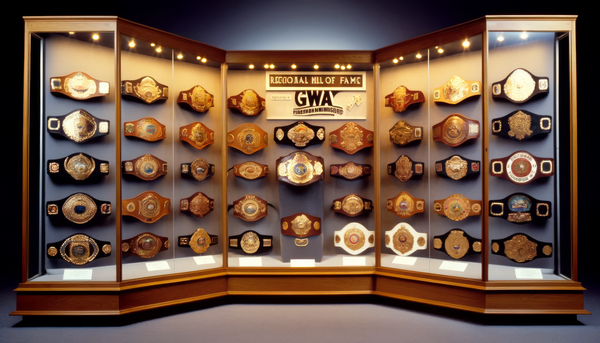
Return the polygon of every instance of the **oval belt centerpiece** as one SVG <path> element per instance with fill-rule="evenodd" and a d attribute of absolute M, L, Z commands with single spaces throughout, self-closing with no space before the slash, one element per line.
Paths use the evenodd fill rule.
<path fill-rule="evenodd" d="M 306 152 L 294 152 L 288 155 L 280 157 L 276 162 L 277 168 L 277 180 L 297 186 L 304 186 L 324 179 L 323 166 L 324 162 L 322 157 L 314 156 Z"/>

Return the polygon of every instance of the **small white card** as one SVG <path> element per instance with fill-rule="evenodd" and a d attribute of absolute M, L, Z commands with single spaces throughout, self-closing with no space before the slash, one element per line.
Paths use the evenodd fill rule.
<path fill-rule="evenodd" d="M 543 277 L 541 269 L 529 268 L 515 268 L 515 275 L 517 279 L 543 279 Z"/>
<path fill-rule="evenodd" d="M 290 262 L 291 267 L 315 267 L 315 260 L 313 259 L 291 259 Z"/>
<path fill-rule="evenodd" d="M 93 269 L 65 269 L 63 275 L 63 280 L 92 280 Z"/>
<path fill-rule="evenodd" d="M 240 257 L 239 260 L 239 266 L 244 267 L 258 267 L 262 266 L 262 257 Z"/>
<path fill-rule="evenodd" d="M 199 265 L 212 264 L 216 263 L 212 255 L 207 255 L 209 256 L 194 256 L 193 258 L 196 264 Z"/>
<path fill-rule="evenodd" d="M 354 256 L 353 257 L 347 256 L 343 256 L 343 266 L 366 266 L 366 257 Z"/>
<path fill-rule="evenodd" d="M 447 270 L 454 271 L 463 272 L 467 269 L 468 263 L 445 261 L 440 265 L 439 269 L 442 270 Z"/>
<path fill-rule="evenodd" d="M 147 271 L 153 271 L 166 270 L 170 269 L 170 267 L 167 261 L 158 261 L 156 262 L 150 262 L 146 263 Z"/>
<path fill-rule="evenodd" d="M 397 256 L 393 259 L 392 263 L 397 264 L 414 266 L 413 265 L 416 263 L 417 259 L 416 257 L 409 257 Z"/>

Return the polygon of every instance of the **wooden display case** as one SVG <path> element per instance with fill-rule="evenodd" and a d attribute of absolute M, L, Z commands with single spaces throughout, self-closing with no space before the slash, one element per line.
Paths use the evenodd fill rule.
<path fill-rule="evenodd" d="M 24 117 L 23 122 L 23 277 L 17 291 L 17 308 L 12 315 L 118 315 L 229 295 L 375 295 L 483 313 L 502 314 L 583 314 L 583 287 L 577 280 L 577 101 L 575 51 L 575 16 L 488 16 L 374 51 L 226 51 L 114 17 L 25 17 Z M 373 132 L 374 146 L 351 156 L 330 147 L 328 141 L 304 150 L 324 158 L 325 179 L 319 185 L 323 200 L 318 211 L 322 211 L 321 257 L 310 267 L 296 267 L 285 261 L 278 219 L 289 214 L 279 205 L 289 203 L 290 190 L 278 192 L 276 159 L 295 150 L 275 143 L 273 129 L 302 119 L 323 127 L 328 134 L 348 121 L 343 118 L 272 119 L 268 108 L 257 116 L 247 117 L 227 107 L 227 99 L 248 88 L 267 98 L 265 83 L 267 72 L 313 72 L 316 64 L 323 73 L 336 73 L 342 65 L 365 76 L 366 90 L 360 94 L 366 115 L 355 122 Z M 46 215 L 45 203 L 76 192 L 84 192 L 112 203 L 112 215 L 94 225 L 57 224 Z M 554 175 L 528 185 L 517 185 L 490 175 L 490 161 L 521 149 L 555 159 Z M 47 117 L 65 114 L 80 107 L 111 123 L 109 136 L 82 145 L 52 136 L 46 131 Z M 489 216 L 489 202 L 519 191 L 551 201 L 553 216 L 542 223 L 518 225 Z M 519 108 L 552 117 L 552 132 L 540 139 L 518 142 L 492 135 L 492 120 Z M 110 162 L 110 175 L 95 182 L 58 181 L 46 172 L 46 161 L 81 151 Z M 46 245 L 79 232 L 112 243 L 111 255 L 79 267 L 47 256 Z M 520 105 L 492 98 L 492 84 L 505 78 L 518 67 L 549 78 L 549 93 Z M 48 79 L 80 70 L 110 84 L 110 93 L 101 99 L 80 101 L 50 94 Z M 492 242 L 516 233 L 523 233 L 553 245 L 550 257 L 521 264 L 492 253 Z M 151 225 L 123 215 L 122 201 L 150 189 L 171 200 L 171 212 Z M 479 122 L 479 137 L 455 148 L 432 139 L 432 126 L 454 112 Z M 374 247 L 362 252 L 358 261 L 333 244 L 334 232 L 353 220 L 374 232 Z M 259 153 L 248 156 L 227 147 L 227 133 L 243 123 L 257 124 L 269 134 L 269 145 Z M 399 223 L 407 223 L 427 236 L 426 249 L 401 257 L 386 246 L 385 233 Z M 454 222 L 433 212 L 433 201 L 457 193 L 482 201 L 481 215 Z M 169 99 L 148 105 L 121 95 L 121 81 L 137 79 L 149 75 L 169 88 Z M 121 162 L 150 153 L 168 162 L 168 174 L 154 181 L 141 181 L 122 174 Z M 480 94 L 454 105 L 433 102 L 433 90 L 455 75 L 481 84 Z M 434 248 L 434 239 L 457 227 L 480 242 L 480 251 L 457 260 Z M 250 229 L 273 237 L 273 249 L 244 264 L 246 256 L 229 248 L 229 237 Z M 122 254 L 122 241 L 146 231 L 169 239 L 170 247 L 150 259 Z M 455 153 L 480 162 L 480 174 L 465 180 L 450 180 L 436 175 L 435 163 Z M 168 127 L 166 140 L 150 143 L 124 136 L 124 123 L 150 115 Z M 255 194 L 273 205 L 267 217 L 253 223 L 234 217 L 227 206 L 245 194 Z M 373 200 L 373 212 L 353 219 L 332 212 L 330 202 L 351 192 Z M 425 212 L 401 219 L 386 209 L 386 201 L 403 190 L 425 200 Z M 214 144 L 198 150 L 179 139 L 179 127 L 199 121 L 214 131 Z M 372 176 L 358 181 L 336 180 L 329 175 L 329 164 L 351 161 L 372 164 Z M 400 85 L 423 92 L 426 100 L 399 113 L 386 106 L 384 97 Z M 199 84 L 214 96 L 214 106 L 201 114 L 177 102 L 178 93 Z M 387 173 L 387 166 L 403 154 L 425 164 L 423 177 L 402 182 Z M 423 140 L 401 147 L 390 142 L 388 131 L 399 119 L 423 127 Z M 214 209 L 201 219 L 179 210 L 177 203 L 197 191 L 214 199 Z M 178 237 L 190 234 L 200 227 L 220 240 L 201 255 L 178 245 Z M 270 174 L 262 180 L 240 180 L 227 170 L 246 159 L 269 165 Z M 215 166 L 215 175 L 202 181 L 182 177 L 179 167 L 200 156 Z M 305 192 L 298 192 L 298 205 L 312 202 Z"/>

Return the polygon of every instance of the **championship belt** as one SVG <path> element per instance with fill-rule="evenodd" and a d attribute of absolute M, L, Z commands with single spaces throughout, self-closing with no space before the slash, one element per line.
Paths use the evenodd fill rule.
<path fill-rule="evenodd" d="M 520 263 L 530 262 L 531 261 L 538 258 L 547 258 L 552 256 L 552 243 L 547 243 L 536 240 L 524 233 L 517 233 L 503 239 L 492 240 L 492 254 L 501 255 L 515 262 Z"/>
<path fill-rule="evenodd" d="M 549 219 L 552 215 L 552 205 L 550 201 L 541 201 L 523 193 L 514 193 L 501 200 L 489 200 L 489 216 L 502 218 L 512 223 L 519 224 L 525 224 L 533 221 Z"/>
<path fill-rule="evenodd" d="M 167 237 L 158 236 L 148 232 L 144 232 L 133 237 L 122 241 L 121 248 L 123 254 L 127 254 L 136 255 L 142 258 L 152 258 L 159 252 L 168 250 L 170 243 Z"/>
<path fill-rule="evenodd" d="M 239 235 L 229 237 L 229 248 L 237 249 L 241 249 L 245 254 L 256 254 L 265 252 L 271 250 L 273 241 L 273 236 L 267 235 L 262 235 L 252 230 L 248 230 Z"/>
<path fill-rule="evenodd" d="M 539 134 L 547 134 L 551 132 L 552 122 L 551 116 L 541 116 L 525 110 L 516 110 L 503 117 L 492 120 L 492 134 L 519 141 L 526 140 Z"/>
<path fill-rule="evenodd" d="M 95 218 L 105 217 L 111 214 L 111 202 L 98 200 L 84 193 L 75 193 L 65 198 L 54 201 L 50 201 L 46 202 L 47 214 L 50 217 L 64 218 L 73 223 L 78 224 L 84 224 Z"/>
<path fill-rule="evenodd" d="M 454 180 L 459 180 L 464 177 L 468 177 L 480 174 L 480 162 L 475 160 L 471 160 L 463 157 L 459 155 L 454 155 L 444 160 L 436 161 L 436 173 L 439 175 L 448 177 Z"/>
<path fill-rule="evenodd" d="M 83 72 L 74 72 L 64 76 L 50 78 L 50 91 L 53 93 L 63 94 L 75 100 L 86 100 L 91 98 L 105 96 L 109 94 L 110 85 L 109 82 L 96 80 L 89 75 Z"/>
<path fill-rule="evenodd" d="M 214 132 L 203 124 L 199 122 L 196 122 L 180 127 L 179 132 L 179 139 L 188 143 L 196 149 L 201 149 L 209 145 L 214 143 Z"/>
<path fill-rule="evenodd" d="M 394 92 L 385 96 L 385 106 L 393 108 L 394 111 L 399 113 L 404 112 L 409 105 L 417 103 L 421 103 L 425 101 L 425 97 L 421 91 L 412 91 L 401 85 L 394 90 Z"/>
<path fill-rule="evenodd" d="M 418 232 L 409 224 L 404 222 L 398 224 L 390 231 L 385 231 L 385 246 L 394 251 L 397 255 L 404 256 L 410 255 L 418 250 L 425 250 L 427 247 L 427 234 Z"/>
<path fill-rule="evenodd" d="M 349 154 L 353 154 L 360 150 L 374 145 L 373 140 L 374 139 L 373 132 L 368 130 L 353 122 L 349 122 L 329 134 L 330 146 L 344 151 Z"/>
<path fill-rule="evenodd" d="M 391 163 L 387 165 L 387 171 L 388 175 L 393 175 L 402 182 L 405 182 L 414 176 L 422 176 L 424 171 L 424 162 L 415 162 L 409 157 L 405 155 L 401 155 L 396 161 Z"/>
<path fill-rule="evenodd" d="M 297 122 L 287 126 L 275 127 L 274 132 L 276 143 L 284 144 L 300 148 L 303 148 L 311 145 L 320 144 L 324 141 L 325 135 L 325 128 L 320 126 L 315 126 L 302 121 Z"/>
<path fill-rule="evenodd" d="M 198 181 L 202 181 L 215 174 L 215 165 L 209 163 L 203 158 L 197 158 L 190 163 L 181 163 L 181 176 L 192 177 Z"/>
<path fill-rule="evenodd" d="M 503 80 L 492 84 L 492 98 L 503 98 L 515 103 L 521 104 L 527 101 L 537 94 L 548 93 L 549 83 L 548 77 L 539 77 L 535 76 L 525 69 L 518 68 L 513 71 Z"/>
<path fill-rule="evenodd" d="M 123 174 L 133 175 L 143 180 L 148 181 L 154 180 L 159 177 L 167 174 L 167 162 L 164 161 L 154 156 L 149 154 L 145 154 L 136 158 L 132 160 L 122 162 Z"/>
<path fill-rule="evenodd" d="M 370 164 L 358 164 L 350 161 L 344 164 L 330 164 L 330 176 L 338 178 L 342 178 L 348 180 L 353 180 L 367 177 L 371 175 L 372 167 Z"/>
<path fill-rule="evenodd" d="M 282 235 L 295 237 L 294 244 L 299 247 L 304 247 L 308 245 L 309 241 L 307 237 L 319 235 L 321 234 L 321 219 L 304 213 L 298 213 L 285 217 L 281 219 L 281 233 Z"/>
<path fill-rule="evenodd" d="M 210 198 L 201 192 L 195 192 L 192 196 L 180 200 L 180 210 L 184 212 L 190 212 L 197 217 L 201 218 L 211 212 L 214 208 L 214 199 Z"/>
<path fill-rule="evenodd" d="M 210 245 L 218 244 L 218 236 L 209 234 L 203 229 L 199 227 L 193 234 L 185 236 L 178 236 L 178 247 L 190 247 L 195 253 L 200 254 L 206 252 Z"/>
<path fill-rule="evenodd" d="M 162 217 L 170 213 L 171 207 L 171 202 L 169 198 L 164 198 L 155 192 L 151 191 L 146 191 L 133 198 L 129 199 L 122 199 L 122 216 L 132 216 L 145 223 L 154 223 Z"/>
<path fill-rule="evenodd" d="M 397 195 L 393 198 L 387 200 L 386 205 L 387 210 L 391 212 L 396 214 L 399 218 L 407 218 L 417 213 L 424 213 L 424 199 L 415 198 L 409 192 L 403 191 Z"/>
<path fill-rule="evenodd" d="M 158 82 L 153 78 L 149 76 L 145 76 L 135 80 L 127 80 L 121 82 L 121 94 L 124 95 L 133 97 L 142 101 L 148 104 L 154 103 L 155 101 L 168 99 L 168 87 Z"/>
<path fill-rule="evenodd" d="M 481 95 L 481 83 L 478 81 L 466 81 L 458 76 L 454 75 L 442 86 L 438 88 L 435 88 L 433 94 L 434 102 L 441 102 L 454 105 L 459 103 L 465 99 L 473 96 L 477 96 Z"/>
<path fill-rule="evenodd" d="M 455 259 L 460 259 L 468 254 L 481 253 L 482 249 L 482 243 L 480 239 L 473 238 L 461 229 L 453 229 L 443 235 L 439 236 L 434 236 L 434 249 L 446 252 L 451 257 Z"/>
<path fill-rule="evenodd" d="M 478 138 L 480 134 L 480 126 L 479 121 L 470 119 L 458 113 L 454 113 L 445 118 L 443 121 L 433 126 L 433 141 L 440 141 L 451 147 L 456 147 L 468 140 Z"/>
<path fill-rule="evenodd" d="M 237 217 L 242 219 L 246 221 L 256 221 L 268 215 L 268 210 L 268 202 L 252 194 L 248 194 L 239 199 L 234 201 L 233 204 L 228 206 L 228 211 L 233 208 L 233 214 Z"/>
<path fill-rule="evenodd" d="M 276 161 L 277 171 L 277 180 L 297 186 L 302 186 L 310 184 L 320 180 L 324 180 L 323 166 L 324 164 L 323 158 L 304 152 L 298 151 L 281 157 Z"/>
<path fill-rule="evenodd" d="M 374 242 L 375 238 L 375 234 L 374 231 L 369 231 L 360 223 L 353 222 L 346 225 L 342 230 L 334 232 L 334 245 L 343 249 L 348 253 L 352 255 L 359 255 L 367 249 L 375 246 Z"/>
<path fill-rule="evenodd" d="M 259 96 L 255 91 L 251 89 L 243 90 L 239 95 L 232 96 L 227 99 L 227 107 L 239 110 L 242 114 L 250 116 L 258 115 L 260 112 L 266 108 L 266 104 L 265 99 Z"/>
<path fill-rule="evenodd" d="M 402 120 L 400 120 L 389 130 L 390 142 L 403 146 L 413 141 L 422 140 L 422 127 L 418 126 L 413 126 Z"/>
<path fill-rule="evenodd" d="M 177 103 L 184 103 L 190 106 L 194 110 L 201 113 L 208 111 L 209 107 L 214 107 L 214 96 L 199 85 L 197 85 L 186 91 L 181 91 L 178 98 Z"/>
<path fill-rule="evenodd" d="M 51 259 L 59 259 L 61 258 L 74 265 L 84 265 L 92 261 L 97 258 L 107 257 L 111 254 L 112 248 L 110 242 L 98 240 L 84 234 L 79 233 L 71 236 L 63 240 L 53 243 L 46 244 L 47 252 L 47 257 Z"/>
<path fill-rule="evenodd" d="M 445 216 L 454 221 L 459 221 L 464 219 L 469 216 L 482 215 L 482 201 L 469 199 L 460 194 L 454 194 L 445 199 L 439 200 L 434 200 L 434 211 L 440 215 Z"/>
<path fill-rule="evenodd" d="M 240 164 L 235 165 L 232 167 L 235 176 L 243 178 L 249 180 L 253 180 L 264 177 L 268 174 L 269 170 L 267 165 L 251 161 L 247 161 Z"/>
<path fill-rule="evenodd" d="M 124 135 L 129 136 L 136 137 L 148 141 L 154 141 L 161 140 L 166 138 L 166 126 L 162 124 L 155 119 L 150 117 L 146 117 L 135 121 L 129 122 L 124 122 Z"/>
<path fill-rule="evenodd" d="M 349 195 L 333 200 L 333 208 L 334 212 L 340 213 L 350 217 L 358 216 L 362 214 L 367 213 L 372 211 L 373 204 L 371 200 L 361 197 L 355 194 L 349 194 Z"/>
<path fill-rule="evenodd" d="M 242 124 L 232 131 L 227 133 L 227 145 L 231 147 L 239 150 L 246 154 L 252 154 L 257 151 L 264 148 L 268 145 L 268 134 L 259 127 L 257 125 L 248 123 L 249 124 Z"/>
<path fill-rule="evenodd" d="M 507 157 L 491 160 L 491 175 L 506 179 L 516 184 L 527 184 L 538 178 L 547 177 L 554 175 L 554 159 L 550 158 L 538 158 L 525 151 L 518 151 Z"/>
<path fill-rule="evenodd" d="M 47 122 L 47 131 L 51 134 L 57 134 L 67 138 L 77 143 L 81 143 L 93 138 L 109 135 L 109 130 L 110 122 L 106 120 L 101 120 L 82 109 L 78 109 L 69 113 L 68 114 L 56 117 L 48 117 Z"/>
<path fill-rule="evenodd" d="M 73 179 L 78 181 L 82 181 L 87 179 L 91 179 L 103 176 L 109 174 L 109 163 L 108 161 L 96 159 L 87 154 L 79 152 L 80 153 L 75 153 L 63 158 L 48 160 L 47 163 L 47 175 Z"/>

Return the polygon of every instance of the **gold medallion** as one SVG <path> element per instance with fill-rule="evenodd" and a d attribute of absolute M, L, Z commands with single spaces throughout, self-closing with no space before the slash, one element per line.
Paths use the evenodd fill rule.
<path fill-rule="evenodd" d="M 252 232 L 246 232 L 242 237 L 240 241 L 240 245 L 243 251 L 248 254 L 252 254 L 256 252 L 257 252 L 260 247 L 260 239 L 256 233 Z"/>
<path fill-rule="evenodd" d="M 353 251 L 356 251 L 362 248 L 365 244 L 365 235 L 363 231 L 354 227 L 347 230 L 344 235 L 344 243 L 347 248 Z"/>
<path fill-rule="evenodd" d="M 341 146 L 350 152 L 357 151 L 363 144 L 363 131 L 358 128 L 357 124 L 352 122 L 348 122 L 350 123 L 345 124 L 345 128 L 340 131 L 340 136 L 342 141 Z"/>
<path fill-rule="evenodd" d="M 160 250 L 163 243 L 159 237 L 149 233 L 145 233 L 142 235 L 140 235 L 134 245 L 137 247 L 137 252 L 135 252 L 139 257 L 146 258 L 150 258 L 156 255 Z"/>
<path fill-rule="evenodd" d="M 209 135 L 204 128 L 203 124 L 197 123 L 192 129 L 191 133 L 188 137 L 188 139 L 195 143 L 198 146 L 203 146 L 207 144 L 207 142 L 211 140 Z"/>
<path fill-rule="evenodd" d="M 206 252 L 211 243 L 211 239 L 207 232 L 204 229 L 200 228 L 194 232 L 189 242 L 189 246 L 191 247 L 193 251 L 199 254 Z"/>
<path fill-rule="evenodd" d="M 279 141 L 281 141 L 285 136 L 284 131 L 280 128 L 279 128 L 276 133 L 276 136 Z"/>
<path fill-rule="evenodd" d="M 314 175 L 318 176 L 323 173 L 323 166 L 319 161 L 315 161 L 313 166 L 313 161 L 308 158 L 304 153 L 299 152 L 294 154 L 293 158 L 279 164 L 278 169 L 278 173 L 280 177 L 287 177 L 292 183 L 301 184 L 311 181 Z"/>
<path fill-rule="evenodd" d="M 89 236 L 82 234 L 76 234 L 66 239 L 61 246 L 60 253 L 64 260 L 75 265 L 83 265 L 88 263 L 95 259 L 95 258 L 99 252 L 98 244 Z"/>
<path fill-rule="evenodd" d="M 504 252 L 507 257 L 512 260 L 516 262 L 521 263 L 533 260 L 537 255 L 537 243 L 529 240 L 526 236 L 521 234 L 517 234 L 512 238 L 504 242 L 505 249 Z"/>
<path fill-rule="evenodd" d="M 438 238 L 434 238 L 434 248 L 437 249 L 441 249 L 443 244 L 442 240 Z"/>
<path fill-rule="evenodd" d="M 456 221 L 462 220 L 468 216 L 471 210 L 470 200 L 464 196 L 460 194 L 453 194 L 445 200 L 443 206 L 444 214 L 450 219 Z"/>
<path fill-rule="evenodd" d="M 64 166 L 66 171 L 70 175 L 76 180 L 84 180 L 92 174 L 95 169 L 95 162 L 93 158 L 88 158 L 81 153 L 77 155 L 70 158 L 69 157 L 65 158 L 64 162 Z"/>
<path fill-rule="evenodd" d="M 213 101 L 213 96 L 209 93 L 201 86 L 197 86 L 193 88 L 193 89 L 190 95 L 191 101 L 192 106 L 196 111 L 203 112 L 207 111 L 210 107 L 214 106 Z"/>
<path fill-rule="evenodd" d="M 545 245 L 542 250 L 543 254 L 547 255 L 545 256 L 550 256 L 552 253 L 552 247 L 549 245 Z"/>
<path fill-rule="evenodd" d="M 352 162 L 348 162 L 348 163 L 338 169 L 339 174 L 348 179 L 354 179 L 363 175 L 363 167 L 357 165 Z"/>
<path fill-rule="evenodd" d="M 468 170 L 468 162 L 456 155 L 455 155 L 445 162 L 445 168 L 447 176 L 454 180 L 458 180 L 464 177 Z"/>
<path fill-rule="evenodd" d="M 161 124 L 153 118 L 147 117 L 139 120 L 136 127 L 136 133 L 139 138 L 149 141 L 153 141 L 164 138 L 163 135 L 164 125 Z M 126 128 L 126 132 L 130 129 Z"/>
<path fill-rule="evenodd" d="M 365 205 L 360 197 L 354 194 L 351 194 L 347 196 L 342 200 L 341 207 L 347 214 L 354 215 L 361 212 L 364 209 Z"/>
<path fill-rule="evenodd" d="M 396 162 L 396 168 L 394 174 L 400 181 L 405 182 L 411 178 L 413 174 L 412 162 L 406 155 L 402 155 Z"/>
<path fill-rule="evenodd" d="M 201 158 L 196 158 L 190 165 L 191 169 L 191 173 L 194 178 L 199 181 L 206 179 L 211 171 L 211 167 L 210 165 L 205 159 Z"/>
<path fill-rule="evenodd" d="M 79 143 L 87 140 L 94 136 L 97 129 L 97 124 L 93 116 L 84 110 L 80 109 L 73 112 L 68 115 L 64 118 L 62 123 L 64 132 L 68 137 L 74 141 Z"/>
<path fill-rule="evenodd" d="M 321 142 L 324 138 L 325 134 L 325 132 L 323 128 L 319 128 L 317 132 L 317 136 Z"/>
<path fill-rule="evenodd" d="M 477 252 L 481 252 L 482 248 L 482 246 L 481 242 L 477 241 L 472 244 L 472 247 L 473 251 Z"/>
<path fill-rule="evenodd" d="M 234 212 L 241 216 L 244 220 L 248 221 L 252 221 L 256 220 L 259 215 L 264 215 L 267 210 L 267 205 L 263 202 L 259 200 L 259 198 L 254 195 L 245 195 L 239 202 L 235 204 L 234 208 Z"/>
<path fill-rule="evenodd" d="M 444 243 L 445 250 L 451 257 L 455 259 L 459 259 L 463 257 L 468 252 L 469 248 L 469 243 L 468 238 L 464 236 L 464 232 L 460 230 L 451 230 L 450 234 L 449 234 Z"/>
<path fill-rule="evenodd" d="M 89 79 L 79 71 L 77 74 L 71 78 L 65 78 L 65 84 L 64 86 L 65 92 L 69 93 L 70 96 L 77 99 L 83 99 L 87 98 L 95 93 L 97 88 L 96 82 L 92 79 Z"/>
<path fill-rule="evenodd" d="M 91 220 L 95 215 L 97 211 L 97 207 L 95 201 L 90 197 L 82 193 L 78 193 L 70 196 L 64 203 L 62 207 L 62 211 L 65 217 L 70 221 L 77 224 L 83 224 Z"/>
<path fill-rule="evenodd" d="M 58 251 L 55 246 L 54 248 L 53 246 L 47 249 L 49 250 L 47 252 L 49 256 L 53 256 L 52 257 L 57 255 Z"/>
<path fill-rule="evenodd" d="M 249 126 L 240 131 L 237 136 L 237 141 L 239 148 L 247 153 L 250 153 L 261 145 L 261 137 L 260 133 L 253 128 Z"/>
<path fill-rule="evenodd" d="M 315 134 L 313 130 L 307 126 L 303 122 L 299 122 L 298 125 L 294 126 L 288 131 L 287 136 L 297 147 L 305 147 L 309 141 L 314 138 Z"/>
<path fill-rule="evenodd" d="M 161 97 L 161 91 L 159 86 L 157 86 L 155 81 L 150 77 L 144 77 L 140 82 L 133 87 L 136 95 L 141 99 L 147 103 L 151 103 Z"/>
<path fill-rule="evenodd" d="M 135 164 L 135 169 L 137 174 L 142 178 L 146 180 L 152 180 L 159 176 L 158 175 L 159 171 L 160 171 L 159 162 L 154 156 L 147 154 L 137 160 Z"/>
<path fill-rule="evenodd" d="M 396 231 L 393 237 L 393 247 L 403 255 L 412 250 L 414 242 L 414 238 L 411 232 L 403 225 Z"/>
<path fill-rule="evenodd" d="M 102 248 L 103 253 L 106 254 L 110 254 L 112 250 L 112 248 L 110 244 L 104 244 Z"/>
<path fill-rule="evenodd" d="M 253 180 L 257 178 L 261 175 L 263 171 L 263 167 L 259 164 L 254 162 L 249 161 L 251 162 L 244 162 L 238 169 L 238 173 L 243 177 L 250 180 Z M 267 169 L 266 165 L 264 168 Z"/>
<path fill-rule="evenodd" d="M 310 231 L 312 223 L 311 221 L 306 215 L 302 214 L 303 215 L 298 216 L 291 221 L 292 227 L 291 226 L 292 229 L 298 236 L 303 237 Z"/>
<path fill-rule="evenodd" d="M 520 141 L 529 136 L 534 132 L 531 129 L 531 116 L 528 115 L 521 111 L 519 111 L 507 119 L 508 121 L 510 129 L 508 133 L 509 137 L 514 137 Z"/>
<path fill-rule="evenodd" d="M 396 144 L 404 145 L 410 142 L 414 128 L 404 121 L 400 120 L 394 126 L 389 132 L 390 137 L 390 141 Z"/>
<path fill-rule="evenodd" d="M 257 94 L 252 90 L 245 90 L 243 93 L 241 102 L 239 107 L 244 114 L 249 115 L 254 115 L 258 113 L 261 107 L 261 104 Z"/>
<path fill-rule="evenodd" d="M 459 116 L 453 115 L 448 118 L 443 125 L 442 130 L 442 136 L 444 141 L 451 144 L 457 144 L 463 142 L 467 137 L 469 132 L 467 131 L 469 130 L 466 122 Z"/>
<path fill-rule="evenodd" d="M 452 103 L 456 103 L 467 97 L 469 91 L 469 87 L 468 82 L 455 75 L 442 87 L 442 93 L 445 99 Z"/>
<path fill-rule="evenodd" d="M 522 69 L 516 69 L 511 73 L 503 87 L 504 91 L 508 98 L 514 101 L 523 101 L 529 98 L 533 93 L 535 91 L 536 83 L 531 74 L 526 71 Z"/>
<path fill-rule="evenodd" d="M 152 194 L 149 194 L 139 202 L 140 214 L 147 219 L 151 220 L 155 217 L 160 214 L 160 203 L 159 199 Z"/>
<path fill-rule="evenodd" d="M 190 202 L 189 209 L 190 212 L 197 216 L 202 217 L 209 213 L 214 207 L 214 202 L 210 200 L 205 196 L 201 193 L 193 198 Z"/>
<path fill-rule="evenodd" d="M 393 102 L 392 106 L 395 112 L 403 112 L 408 104 L 409 103 L 410 99 L 407 95 L 407 91 L 406 87 L 402 86 L 400 86 L 394 90 L 393 95 Z"/>
<path fill-rule="evenodd" d="M 294 240 L 294 244 L 299 247 L 304 247 L 308 245 L 309 243 L 309 239 L 307 238 L 299 239 L 301 238 L 295 238 Z"/>
<path fill-rule="evenodd" d="M 494 252 L 498 252 L 500 247 L 499 248 L 499 244 L 496 242 L 495 241 L 492 245 L 492 249 Z"/>

